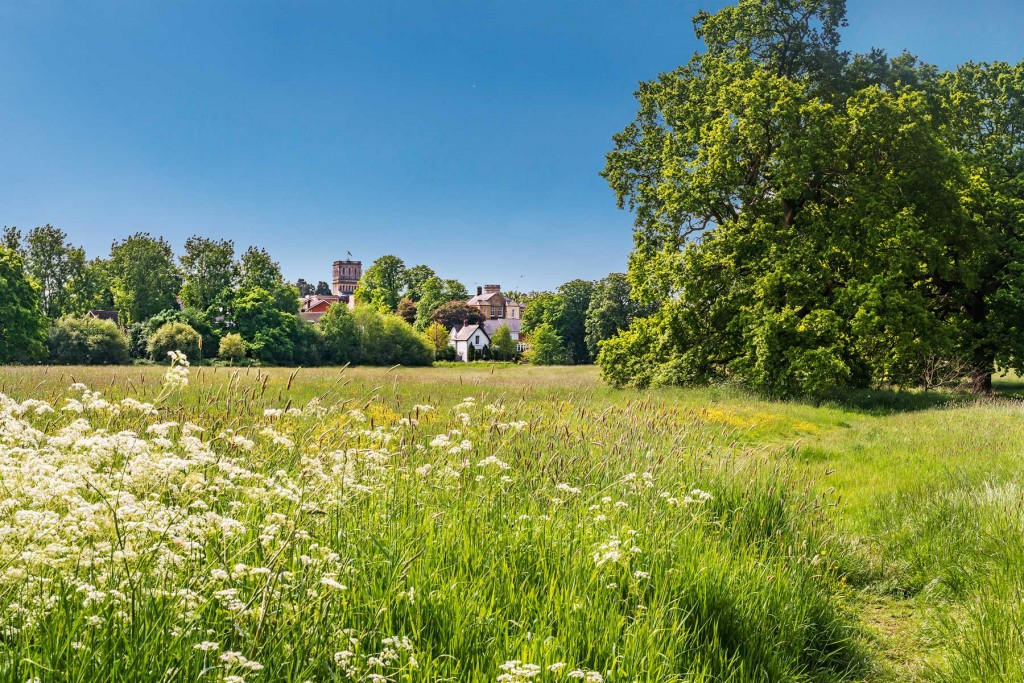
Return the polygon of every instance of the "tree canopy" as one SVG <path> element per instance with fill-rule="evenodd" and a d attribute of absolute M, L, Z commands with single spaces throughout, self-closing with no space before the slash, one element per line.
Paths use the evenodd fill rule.
<path fill-rule="evenodd" d="M 385 255 L 376 260 L 363 274 L 356 288 L 355 293 L 356 300 L 361 304 L 367 305 L 382 311 L 394 312 L 397 308 L 407 281 L 406 276 L 406 269 L 403 260 L 393 255 Z"/>
<path fill-rule="evenodd" d="M 880 50 L 854 57 L 838 50 L 845 13 L 843 0 L 741 0 L 737 5 L 695 17 L 695 31 L 708 47 L 683 66 L 639 87 L 637 118 L 616 136 L 603 173 L 623 206 L 635 212 L 634 243 L 628 274 L 633 299 L 662 309 L 604 345 L 600 364 L 612 383 L 693 383 L 731 377 L 770 394 L 816 393 L 836 387 L 919 383 L 922 364 L 936 356 L 964 360 L 976 389 L 985 390 L 996 367 L 1024 369 L 1024 337 L 1018 333 L 1024 297 L 1020 288 L 1021 162 L 1021 68 L 1002 64 L 965 66 L 944 75 L 906 54 L 890 60 Z"/>
<path fill-rule="evenodd" d="M 177 306 L 177 295 L 181 289 L 182 281 L 171 247 L 162 237 L 154 238 L 147 233 L 137 233 L 122 241 L 113 243 L 108 268 L 113 301 L 118 312 L 118 320 L 123 325 L 144 321 L 158 312 Z"/>
<path fill-rule="evenodd" d="M 46 324 L 39 305 L 39 287 L 27 275 L 22 258 L 15 250 L 0 246 L 0 363 L 41 359 L 45 352 Z"/>
<path fill-rule="evenodd" d="M 230 240 L 215 240 L 192 235 L 186 240 L 184 253 L 180 259 L 184 282 L 180 294 L 181 301 L 186 306 L 206 311 L 219 302 L 235 283 L 238 276 L 238 266 L 235 261 L 234 243 Z"/>

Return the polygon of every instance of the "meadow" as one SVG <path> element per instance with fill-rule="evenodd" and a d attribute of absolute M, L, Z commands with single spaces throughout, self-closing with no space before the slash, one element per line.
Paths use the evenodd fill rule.
<path fill-rule="evenodd" d="M 735 389 L 619 391 L 601 384 L 593 368 L 304 369 L 0 367 L 0 679 L 14 681 L 611 681 L 998 681 L 1024 679 L 1022 423 L 1016 385 L 1003 383 L 1001 397 L 981 400 L 946 394 L 866 393 L 828 404 L 770 402 Z"/>

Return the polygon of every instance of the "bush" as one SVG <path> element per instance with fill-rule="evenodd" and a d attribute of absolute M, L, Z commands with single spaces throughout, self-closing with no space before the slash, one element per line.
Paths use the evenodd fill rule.
<path fill-rule="evenodd" d="M 48 335 L 48 342 L 51 362 L 59 364 L 126 364 L 130 360 L 127 341 L 114 322 L 92 318 L 63 317 L 55 322 Z"/>
<path fill-rule="evenodd" d="M 356 362 L 371 365 L 386 365 L 429 366 L 433 360 L 433 351 L 411 325 L 394 315 L 380 313 L 368 307 L 358 307 L 352 316 L 359 335 L 359 352 Z"/>
<path fill-rule="evenodd" d="M 198 333 L 202 340 L 202 344 L 196 356 L 188 356 L 193 360 L 200 359 L 205 356 L 212 356 L 219 345 L 219 341 L 207 317 L 200 310 L 193 308 L 180 309 L 169 309 L 162 311 L 145 321 L 146 337 L 147 341 L 155 332 L 169 322 L 177 322 L 186 324 Z M 156 359 L 162 362 L 164 358 Z"/>
<path fill-rule="evenodd" d="M 454 347 L 447 345 L 441 348 L 440 348 L 435 351 L 435 360 L 441 362 L 452 362 L 457 361 L 457 355 Z"/>
<path fill-rule="evenodd" d="M 327 359 L 335 363 L 342 364 L 358 362 L 360 354 L 360 335 L 356 325 L 354 316 L 345 304 L 337 304 L 330 307 L 325 315 L 319 321 L 320 330 Z"/>
<path fill-rule="evenodd" d="M 566 363 L 566 353 L 563 341 L 552 325 L 544 323 L 535 328 L 531 336 L 531 347 L 527 358 L 531 364 L 542 365 L 557 365 Z"/>
<path fill-rule="evenodd" d="M 296 365 L 313 366 L 321 365 L 327 357 L 323 333 L 319 326 L 296 316 L 296 323 L 294 340 L 293 361 Z"/>
<path fill-rule="evenodd" d="M 219 357 L 232 363 L 238 362 L 244 359 L 246 355 L 246 346 L 241 336 L 236 333 L 230 333 L 221 338 L 219 345 L 218 354 Z"/>
<path fill-rule="evenodd" d="M 146 323 L 137 322 L 129 325 L 125 331 L 129 354 L 133 359 L 143 359 L 148 358 L 148 344 L 149 338 L 154 330 L 149 329 Z"/>
<path fill-rule="evenodd" d="M 183 352 L 190 359 L 199 358 L 201 335 L 188 325 L 180 322 L 171 322 L 163 325 L 149 338 L 148 347 L 149 354 L 151 359 L 159 362 L 168 360 L 168 353 L 175 350 Z"/>

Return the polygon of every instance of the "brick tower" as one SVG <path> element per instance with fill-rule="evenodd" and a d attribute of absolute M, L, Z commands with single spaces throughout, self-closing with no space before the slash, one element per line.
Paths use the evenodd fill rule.
<path fill-rule="evenodd" d="M 342 297 L 351 297 L 362 274 L 362 266 L 361 261 L 354 261 L 350 259 L 344 261 L 340 260 L 333 263 L 333 278 L 332 291 L 334 295 Z"/>

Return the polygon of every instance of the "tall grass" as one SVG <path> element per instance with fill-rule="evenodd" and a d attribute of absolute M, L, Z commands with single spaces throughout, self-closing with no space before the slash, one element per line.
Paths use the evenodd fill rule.
<path fill-rule="evenodd" d="M 168 394 L 157 371 L 35 371 L 9 372 L 0 385 L 0 679 L 23 681 L 308 681 L 839 681 L 859 679 L 866 672 L 856 617 L 838 571 L 845 553 L 831 522 L 832 498 L 773 450 L 752 448 L 749 436 L 816 426 L 746 408 L 724 410 L 665 401 L 660 394 L 612 394 L 569 372 L 544 385 L 518 374 L 448 373 L 440 384 L 429 374 L 202 370 L 187 387 Z M 90 385 L 68 390 L 69 379 Z"/>

